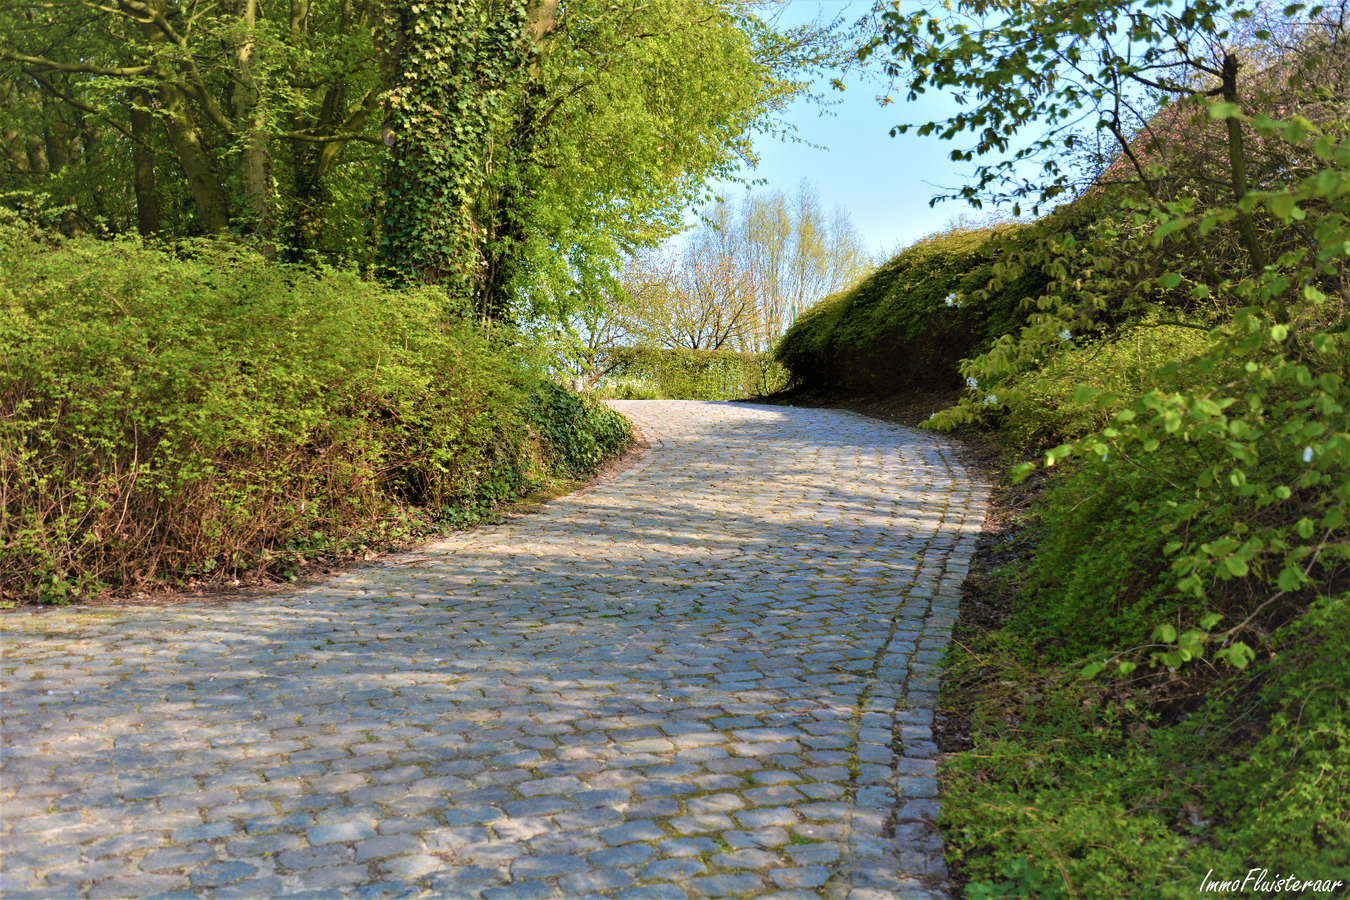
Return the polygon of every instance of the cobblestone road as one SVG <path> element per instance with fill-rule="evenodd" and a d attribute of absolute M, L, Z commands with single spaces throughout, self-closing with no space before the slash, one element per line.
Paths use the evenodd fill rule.
<path fill-rule="evenodd" d="M 614 480 L 550 504 L 544 512 L 450 538 L 394 565 L 365 569 L 286 596 L 211 606 L 60 611 L 3 618 L 2 894 L 6 899 L 75 897 L 662 898 L 741 896 L 862 900 L 937 896 L 941 891 L 931 720 L 938 664 L 982 517 L 984 495 L 938 437 L 834 411 L 651 400 L 615 404 L 643 428 L 652 450 Z"/>

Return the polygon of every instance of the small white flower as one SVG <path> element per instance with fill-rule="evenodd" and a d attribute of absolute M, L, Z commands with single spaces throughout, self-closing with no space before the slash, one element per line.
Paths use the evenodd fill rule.
<path fill-rule="evenodd" d="M 1310 445 L 1304 448 L 1303 457 L 1303 461 L 1306 463 L 1310 463 L 1313 458 L 1314 452 Z"/>
<path fill-rule="evenodd" d="M 1062 342 L 1070 340 L 1072 336 L 1071 332 L 1067 329 L 1064 330 L 1059 333 L 1059 338 Z"/>
<path fill-rule="evenodd" d="M 956 307 L 959 305 L 955 293 L 950 293 L 944 298 L 946 307 Z"/>
<path fill-rule="evenodd" d="M 998 399 L 996 394 L 990 394 L 985 396 L 983 400 L 983 405 L 988 406 L 993 405 L 998 403 Z"/>
<path fill-rule="evenodd" d="M 973 390 L 977 389 L 978 385 L 977 379 L 973 377 L 966 377 L 966 383 L 967 387 Z"/>
<path fill-rule="evenodd" d="M 1107 461 L 1109 454 L 1109 450 L 1102 454 L 1101 458 L 1103 462 Z"/>

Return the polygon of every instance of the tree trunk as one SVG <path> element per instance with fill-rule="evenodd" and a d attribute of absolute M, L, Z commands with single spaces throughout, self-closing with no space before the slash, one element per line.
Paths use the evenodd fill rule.
<path fill-rule="evenodd" d="M 1241 202 L 1248 192 L 1245 155 L 1241 121 L 1235 117 L 1230 117 L 1226 120 L 1228 143 L 1229 164 L 1235 204 Z M 1249 253 L 1250 264 L 1253 274 L 1259 275 L 1266 267 L 1265 252 L 1256 233 L 1250 213 L 1238 211 L 1238 230 Z M 1224 57 L 1222 73 L 1222 94 L 1226 102 L 1236 105 L 1238 101 L 1237 76 L 1239 66 L 1236 54 L 1230 53 Z"/>
<path fill-rule="evenodd" d="M 539 55 L 543 39 L 556 26 L 559 0 L 528 0 L 522 41 L 531 53 L 529 72 L 513 142 L 505 151 L 495 187 L 487 192 L 481 223 L 485 237 L 482 243 L 484 264 L 478 284 L 476 304 L 480 318 L 492 321 L 503 321 L 511 315 L 512 298 L 510 291 L 518 267 L 521 250 L 528 236 L 525 227 L 526 208 L 530 199 L 530 189 L 524 182 L 521 161 L 528 159 L 533 149 L 538 111 L 546 98 L 542 78 L 542 62 Z"/>
<path fill-rule="evenodd" d="M 251 219 L 255 232 L 267 235 L 272 230 L 267 206 L 269 182 L 267 168 L 267 142 L 264 116 L 258 108 L 258 99 L 253 67 L 256 44 L 253 33 L 256 23 L 258 6 L 256 0 L 241 0 L 240 15 L 245 32 L 235 52 L 237 76 L 232 99 L 235 107 L 235 128 L 245 135 L 239 163 L 246 208 L 243 212 Z"/>
<path fill-rule="evenodd" d="M 161 90 L 161 104 L 168 114 L 166 129 L 192 193 L 199 223 L 207 234 L 217 234 L 228 230 L 230 223 L 228 200 L 204 149 L 187 100 L 180 88 L 166 84 Z"/>
<path fill-rule="evenodd" d="M 136 141 L 132 146 L 133 168 L 133 184 L 137 208 L 137 231 L 144 237 L 151 237 L 161 231 L 160 214 L 156 192 L 155 162 L 153 153 L 149 148 L 152 144 L 153 119 L 150 111 L 151 99 L 149 93 L 143 88 L 136 87 L 128 90 L 128 104 L 131 130 Z"/>

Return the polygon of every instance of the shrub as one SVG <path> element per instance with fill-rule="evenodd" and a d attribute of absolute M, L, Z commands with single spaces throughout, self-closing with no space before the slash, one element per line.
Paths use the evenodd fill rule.
<path fill-rule="evenodd" d="M 1195 360 L 1209 347 L 1203 330 L 1155 322 L 1127 325 L 1109 336 L 1096 340 L 1077 340 L 1067 334 L 1062 350 L 1044 361 L 1040 367 L 1012 378 L 1007 386 L 993 388 L 1004 402 L 1004 412 L 999 421 L 1000 430 L 1011 446 L 1017 449 L 1041 449 L 1104 429 L 1122 405 L 1074 399 L 1079 386 L 1086 384 L 1119 397 L 1135 397 L 1154 389 L 1177 386 L 1196 380 L 1194 373 L 1163 375 L 1167 363 Z"/>
<path fill-rule="evenodd" d="M 340 271 L 315 271 L 272 263 L 250 251 L 216 242 L 185 245 L 174 255 L 134 243 L 53 240 L 11 223 L 0 228 L 4 268 L 0 281 L 0 467 L 4 490 L 5 594 L 56 599 L 155 582 L 235 573 L 267 562 L 269 552 L 291 545 L 340 546 L 382 541 L 408 529 L 413 510 L 427 515 L 521 492 L 553 474 L 572 474 L 615 448 L 624 426 L 617 414 L 587 406 L 563 410 L 552 387 L 538 401 L 539 380 L 512 349 L 494 344 L 432 290 L 393 291 Z M 571 416 L 564 424 L 547 418 L 560 410 Z M 531 441 L 529 424 L 544 434 Z"/>
<path fill-rule="evenodd" d="M 849 292 L 826 298 L 798 318 L 779 343 L 774 356 L 787 369 L 794 385 L 868 393 L 888 392 L 915 385 L 949 387 L 959 383 L 958 363 L 1018 326 L 1025 314 L 1019 312 L 1021 299 L 1037 292 L 1040 276 L 1019 277 L 993 291 L 986 289 L 1008 244 L 1019 240 L 1020 225 L 950 231 L 921 241 L 904 250 Z"/>
<path fill-rule="evenodd" d="M 1306 880 L 1344 878 L 1350 867 L 1350 669 L 1342 649 L 1350 636 L 1350 594 L 1320 600 L 1310 616 L 1272 635 L 1270 657 L 1243 673 L 1232 670 L 1206 693 L 1207 704 L 1163 721 L 1149 696 L 1168 693 L 1155 683 L 1128 684 L 1076 681 L 1042 662 L 1032 645 L 1008 634 L 986 636 L 948 661 L 947 682 L 966 680 L 965 695 L 977 698 L 972 731 L 977 749 L 954 757 L 944 769 L 946 785 L 941 818 L 951 858 L 960 862 L 970 900 L 1041 898 L 1191 898 L 1209 871 L 1217 881 L 1243 877 L 1251 867 Z"/>

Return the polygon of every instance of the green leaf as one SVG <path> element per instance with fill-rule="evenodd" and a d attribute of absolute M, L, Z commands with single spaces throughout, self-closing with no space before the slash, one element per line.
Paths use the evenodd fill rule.
<path fill-rule="evenodd" d="M 1237 104 L 1228 102 L 1217 102 L 1210 105 L 1208 112 L 1211 119 L 1216 120 L 1221 120 L 1230 118 L 1241 117 L 1241 111 Z"/>
<path fill-rule="evenodd" d="M 1158 280 L 1159 285 L 1166 289 L 1173 289 L 1180 285 L 1183 277 L 1178 273 L 1172 272 L 1161 276 Z"/>
<path fill-rule="evenodd" d="M 1255 658 L 1255 652 L 1246 644 L 1239 641 L 1217 652 L 1214 658 L 1222 660 L 1240 670 L 1245 669 Z"/>
<path fill-rule="evenodd" d="M 1284 221 L 1288 221 L 1291 217 L 1295 208 L 1295 198 L 1287 193 L 1273 196 L 1267 199 L 1266 204 L 1272 215 Z"/>

